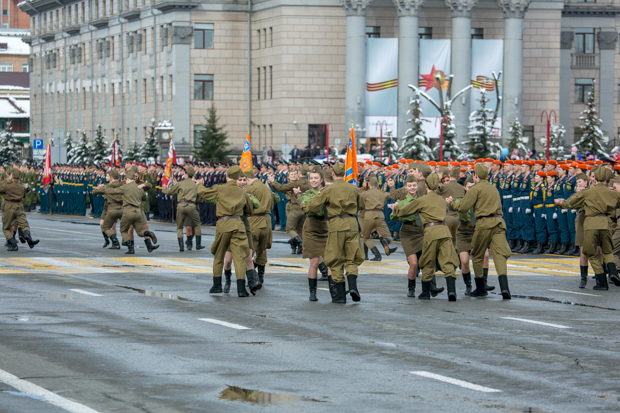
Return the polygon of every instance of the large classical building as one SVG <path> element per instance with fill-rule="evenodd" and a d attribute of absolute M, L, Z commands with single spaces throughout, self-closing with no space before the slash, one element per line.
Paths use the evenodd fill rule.
<path fill-rule="evenodd" d="M 331 147 L 340 139 L 344 144 L 351 122 L 368 138 L 378 137 L 381 131 L 368 127 L 366 97 L 372 87 L 397 89 L 397 116 L 393 120 L 392 135 L 403 136 L 407 128 L 407 113 L 412 92 L 406 85 L 420 81 L 420 42 L 430 39 L 449 39 L 449 67 L 444 69 L 453 75 L 452 90 L 459 90 L 472 83 L 472 41 L 481 39 L 501 41 L 502 134 L 506 136 L 510 122 L 519 118 L 527 135 L 539 137 L 546 133 L 546 119 L 541 120 L 542 111 L 557 114 L 557 120 L 567 129 L 566 145 L 578 138 L 579 115 L 588 91 L 595 88 L 604 130 L 611 142 L 617 137 L 620 124 L 620 60 L 618 50 L 619 5 L 612 0 L 595 1 L 519 0 L 309 0 L 207 1 L 174 0 L 154 1 L 136 0 L 26 0 L 18 6 L 31 16 L 31 137 L 49 139 L 82 129 L 91 132 L 101 123 L 107 136 L 116 134 L 125 146 L 135 139 L 141 141 L 153 119 L 170 121 L 174 127 L 175 142 L 192 143 L 194 133 L 201 128 L 208 108 L 214 103 L 233 145 L 240 149 L 248 127 L 254 152 L 272 145 L 277 151 L 286 141 L 289 145 L 324 144 L 328 132 Z M 376 85 L 368 83 L 367 71 L 368 38 L 398 38 L 396 79 Z M 466 137 L 472 98 L 467 92 L 452 103 L 459 138 Z"/>

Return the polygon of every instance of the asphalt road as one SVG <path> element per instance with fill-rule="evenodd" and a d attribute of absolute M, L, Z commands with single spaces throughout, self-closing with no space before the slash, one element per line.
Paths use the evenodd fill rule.
<path fill-rule="evenodd" d="M 620 334 L 620 288 L 613 286 L 606 292 L 578 288 L 578 258 L 554 256 L 512 256 L 509 278 L 513 299 L 506 302 L 498 293 L 479 299 L 464 297 L 462 280 L 458 278 L 458 302 L 449 303 L 445 292 L 429 302 L 406 297 L 406 265 L 402 249 L 380 263 L 364 263 L 359 280 L 362 302 L 332 305 L 326 283 L 319 283 L 319 302 L 309 302 L 306 273 L 307 262 L 290 253 L 286 233 L 275 233 L 265 284 L 256 297 L 238 298 L 233 284 L 232 294 L 210 295 L 213 228 L 203 227 L 204 251 L 178 252 L 175 229 L 171 224 L 151 223 L 162 247 L 149 255 L 140 241 L 135 256 L 124 255 L 124 251 L 103 249 L 97 220 L 81 217 L 49 216 L 28 213 L 33 235 L 42 241 L 32 250 L 21 244 L 18 253 L 0 252 L 0 412 L 223 412 L 252 411 L 319 412 L 446 411 L 561 412 L 620 411 Z M 489 284 L 499 285 L 492 269 Z"/>

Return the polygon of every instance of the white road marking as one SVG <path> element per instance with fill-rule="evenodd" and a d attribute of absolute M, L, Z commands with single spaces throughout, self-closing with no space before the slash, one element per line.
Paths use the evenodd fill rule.
<path fill-rule="evenodd" d="M 598 297 L 601 295 L 598 295 L 586 293 L 575 292 L 562 290 L 552 289 L 548 289 L 548 291 L 561 292 L 574 294 L 581 295 Z"/>
<path fill-rule="evenodd" d="M 77 270 L 82 270 L 95 273 L 119 273 L 121 272 L 113 269 L 105 268 L 90 266 L 86 266 L 82 264 L 74 263 L 69 262 L 54 258 L 42 257 L 32 258 L 37 260 L 56 267 L 61 267 L 53 270 L 61 272 L 61 268 L 65 268 Z M 90 260 L 97 262 L 96 258 Z"/>
<path fill-rule="evenodd" d="M 83 290 L 79 289 L 71 289 L 69 290 L 77 293 L 91 296 L 95 296 L 99 297 L 103 295 L 98 294 Z"/>
<path fill-rule="evenodd" d="M 250 328 L 236 324 L 230 323 L 227 322 L 214 319 L 206 318 L 199 318 L 198 320 L 207 322 L 220 325 L 231 328 L 239 330 L 245 330 L 250 329 Z"/>
<path fill-rule="evenodd" d="M 40 227 L 30 227 L 36 229 L 41 229 L 53 231 L 71 233 L 80 234 L 92 236 L 96 237 L 100 237 L 100 235 L 98 235 L 91 233 L 87 233 L 75 231 L 61 230 L 52 228 Z"/>
<path fill-rule="evenodd" d="M 316 288 L 319 290 L 329 291 L 329 289 L 327 288 Z"/>
<path fill-rule="evenodd" d="M 551 327 L 563 329 L 568 329 L 572 327 L 555 324 L 543 322 L 532 320 L 518 318 L 510 317 L 499 317 L 503 319 L 504 319 L 520 321 L 528 323 L 536 324 Z"/>
<path fill-rule="evenodd" d="M 99 413 L 99 412 L 89 407 L 65 398 L 32 383 L 21 379 L 5 371 L 0 370 L 0 381 L 16 389 L 25 394 L 42 397 L 44 401 L 61 408 L 69 412 L 76 413 Z"/>
<path fill-rule="evenodd" d="M 459 386 L 465 388 L 473 390 L 487 393 L 498 392 L 503 392 L 500 390 L 486 387 L 460 380 L 424 371 L 412 371 L 409 373 L 416 375 L 441 381 Z"/>

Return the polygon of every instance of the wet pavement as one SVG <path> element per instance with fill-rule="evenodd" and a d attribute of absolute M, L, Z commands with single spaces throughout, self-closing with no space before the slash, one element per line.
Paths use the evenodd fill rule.
<path fill-rule="evenodd" d="M 42 240 L 33 250 L 21 246 L 17 254 L 0 250 L 0 412 L 114 411 L 127 412 L 283 411 L 316 412 L 386 411 L 547 412 L 620 411 L 620 333 L 620 288 L 611 285 L 610 291 L 593 291 L 591 279 L 587 289 L 579 290 L 578 263 L 576 257 L 544 256 L 514 256 L 509 261 L 516 274 L 509 274 L 513 299 L 507 302 L 494 292 L 482 299 L 464 297 L 462 279 L 457 281 L 458 301 L 450 304 L 445 293 L 427 302 L 406 297 L 406 266 L 402 249 L 380 263 L 365 263 L 358 281 L 362 302 L 331 305 L 326 283 L 319 283 L 318 302 L 308 302 L 306 262 L 290 252 L 285 233 L 275 232 L 264 286 L 255 297 L 237 298 L 234 283 L 230 294 L 210 295 L 212 257 L 209 251 L 215 229 L 203 227 L 204 250 L 179 253 L 173 225 L 152 223 L 161 247 L 149 256 L 141 242 L 136 242 L 136 255 L 101 248 L 103 240 L 94 219 L 28 214 L 34 236 Z M 24 382 L 74 403 L 74 409 L 52 405 Z M 489 275 L 489 283 L 498 286 L 496 275 Z M 23 381 L 10 383 L 12 375 Z"/>

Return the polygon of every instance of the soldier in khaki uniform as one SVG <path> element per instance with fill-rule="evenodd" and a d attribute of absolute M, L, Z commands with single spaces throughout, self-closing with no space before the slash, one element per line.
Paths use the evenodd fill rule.
<path fill-rule="evenodd" d="M 438 262 L 445 274 L 449 301 L 456 301 L 455 270 L 458 266 L 459 262 L 454 249 L 450 232 L 444 221 L 447 214 L 447 207 L 444 199 L 434 192 L 439 184 L 439 177 L 435 174 L 431 174 L 426 179 L 427 194 L 411 202 L 401 209 L 398 203 L 390 205 L 396 215 L 405 217 L 415 213 L 419 213 L 424 229 L 424 244 L 419 264 L 422 269 L 422 292 L 417 298 L 427 300 L 431 299 L 431 283 L 435 270 L 435 263 Z"/>
<path fill-rule="evenodd" d="M 386 223 L 383 208 L 391 194 L 384 192 L 378 189 L 378 181 L 376 177 L 372 176 L 368 181 L 369 189 L 361 193 L 367 208 L 363 211 L 364 216 L 362 230 L 363 241 L 366 247 L 372 251 L 375 256 L 369 261 L 381 261 L 381 255 L 371 239 L 371 235 L 375 230 L 379 235 L 379 239 L 384 248 L 386 255 L 389 256 L 398 249 L 396 248 L 390 248 L 389 245 L 392 241 L 389 229 Z"/>
<path fill-rule="evenodd" d="M 150 231 L 144 229 L 142 222 L 143 214 L 141 203 L 146 196 L 142 185 L 139 186 L 135 181 L 136 173 L 131 169 L 126 175 L 126 183 L 117 188 L 108 187 L 105 191 L 106 195 L 122 195 L 123 208 L 123 212 L 120 224 L 121 234 L 123 242 L 122 245 L 127 246 L 128 250 L 126 254 L 135 254 L 134 241 L 130 239 L 129 232 L 130 227 L 141 237 L 144 237 L 144 241 L 148 251 L 150 253 L 159 247 L 152 244 Z M 103 186 L 101 184 L 98 188 Z"/>
<path fill-rule="evenodd" d="M 554 203 L 564 209 L 579 209 L 584 208 L 585 212 L 583 253 L 588 257 L 589 262 L 595 273 L 597 284 L 593 289 L 598 290 L 608 290 L 608 284 L 604 269 L 599 257 L 598 248 L 602 251 L 604 265 L 608 268 L 609 278 L 616 286 L 620 286 L 620 278 L 612 255 L 613 245 L 612 236 L 609 226 L 609 217 L 618 206 L 620 196 L 618 192 L 609 189 L 605 184 L 607 177 L 606 168 L 598 168 L 594 174 L 595 178 L 594 185 L 589 189 L 576 193 L 567 200 L 556 199 Z"/>
<path fill-rule="evenodd" d="M 245 226 L 241 218 L 242 215 L 252 215 L 253 211 L 252 201 L 246 192 L 238 186 L 236 181 L 241 174 L 241 169 L 237 166 L 233 166 L 227 170 L 226 179 L 226 184 L 206 188 L 202 185 L 198 186 L 198 195 L 205 201 L 217 200 L 216 207 L 216 214 L 217 218 L 215 239 L 211 247 L 211 252 L 214 256 L 213 269 L 213 286 L 209 293 L 222 293 L 222 274 L 226 252 L 230 248 L 235 269 L 237 281 L 238 297 L 245 297 L 250 296 L 245 288 L 246 265 L 244 260 L 249 254 L 248 239 Z M 248 271 L 248 284 L 252 293 L 255 294 L 262 286 L 255 271 Z"/>
<path fill-rule="evenodd" d="M 196 238 L 196 249 L 200 250 L 204 248 L 201 244 L 201 224 L 199 214 L 196 207 L 197 189 L 197 185 L 192 179 L 195 173 L 194 169 L 190 166 L 185 169 L 184 180 L 178 182 L 175 180 L 170 181 L 168 186 L 162 189 L 163 193 L 170 196 L 177 195 L 177 238 L 180 251 L 184 251 L 184 245 L 183 228 L 186 216 L 191 220 Z"/>
<path fill-rule="evenodd" d="M 123 205 L 122 194 L 106 194 L 106 188 L 118 188 L 122 186 L 122 184 L 119 180 L 119 174 L 117 170 L 112 169 L 107 172 L 107 177 L 109 184 L 97 187 L 91 192 L 95 195 L 106 195 L 106 202 L 104 208 L 104 214 L 102 214 L 103 222 L 101 226 L 104 230 L 104 236 L 112 241 L 112 247 L 109 249 L 121 249 L 115 232 L 116 222 L 122 218 L 123 212 Z"/>
<path fill-rule="evenodd" d="M 272 243 L 271 218 L 270 214 L 274 206 L 274 195 L 269 187 L 257 179 L 253 171 L 247 171 L 245 174 L 249 185 L 245 189 L 247 193 L 251 194 L 260 202 L 260 207 L 254 210 L 253 214 L 247 218 L 250 225 L 254 250 L 256 254 L 255 262 L 260 284 L 264 282 L 265 267 L 267 263 L 267 249 L 271 249 Z"/>
<path fill-rule="evenodd" d="M 477 297 L 488 295 L 483 269 L 485 253 L 488 248 L 491 252 L 498 275 L 501 293 L 504 299 L 511 299 L 507 276 L 507 259 L 512 255 L 506 239 L 506 225 L 503 219 L 501 202 L 498 190 L 487 180 L 488 170 L 484 165 L 479 164 L 475 166 L 473 177 L 475 184 L 465 195 L 459 204 L 450 197 L 446 199 L 452 209 L 462 213 L 467 213 L 473 206 L 476 222 L 471 248 L 471 255 L 474 268 L 476 289 L 469 296 Z"/>
<path fill-rule="evenodd" d="M 344 181 L 345 168 L 343 163 L 339 162 L 333 165 L 334 181 L 332 185 L 328 186 L 312 199 L 306 211 L 309 214 L 317 214 L 325 207 L 329 221 L 328 228 L 329 232 L 325 252 L 324 262 L 332 271 L 330 287 L 330 292 L 332 296 L 332 303 L 346 303 L 346 289 L 343 268 L 346 272 L 350 295 L 355 302 L 361 300 L 357 287 L 358 266 L 363 263 L 364 259 L 356 217 L 358 210 L 365 210 L 365 204 L 360 191 L 357 187 Z"/>
<path fill-rule="evenodd" d="M 7 182 L 0 183 L 0 193 L 3 197 L 2 208 L 2 227 L 8 246 L 8 251 L 18 251 L 17 242 L 14 237 L 14 231 L 11 230 L 11 224 L 15 221 L 18 227 L 23 231 L 23 235 L 29 246 L 32 249 L 40 240 L 33 240 L 30 233 L 30 229 L 23 208 L 22 201 L 26 193 L 26 189 L 20 181 L 21 173 L 19 169 L 13 168 L 7 173 Z"/>
<path fill-rule="evenodd" d="M 444 198 L 451 197 L 455 199 L 462 198 L 465 194 L 465 188 L 456 181 L 460 176 L 460 168 L 454 168 L 449 172 L 450 181 L 448 184 L 439 186 L 437 193 Z M 445 221 L 451 233 L 454 245 L 456 248 L 456 234 L 460 223 L 457 211 L 455 211 L 449 208 Z"/>
<path fill-rule="evenodd" d="M 280 184 L 275 182 L 275 178 L 272 174 L 268 179 L 273 189 L 277 192 L 285 194 L 288 201 L 286 205 L 286 213 L 287 219 L 286 226 L 286 230 L 292 241 L 290 241 L 293 253 L 302 254 L 302 249 L 303 243 L 299 234 L 302 233 L 303 226 L 306 216 L 300 208 L 296 195 L 293 191 L 294 188 L 299 188 L 303 193 L 310 189 L 310 185 L 305 177 L 307 170 L 307 166 L 303 165 L 300 171 L 303 176 L 298 176 L 298 172 L 294 170 L 289 170 L 289 176 L 290 182 L 286 184 Z"/>

